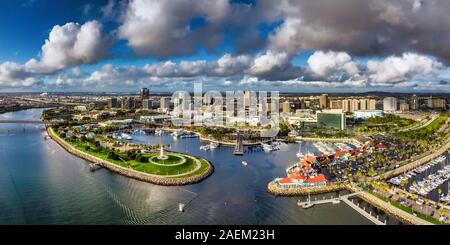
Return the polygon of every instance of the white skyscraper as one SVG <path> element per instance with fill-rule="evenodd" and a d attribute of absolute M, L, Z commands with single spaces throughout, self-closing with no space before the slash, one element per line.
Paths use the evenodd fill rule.
<path fill-rule="evenodd" d="M 383 99 L 383 110 L 386 111 L 396 111 L 397 109 L 397 99 L 393 97 L 387 97 Z"/>

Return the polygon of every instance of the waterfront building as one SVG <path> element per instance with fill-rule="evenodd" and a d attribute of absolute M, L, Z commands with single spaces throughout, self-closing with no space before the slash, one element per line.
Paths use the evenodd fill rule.
<path fill-rule="evenodd" d="M 343 130 L 346 128 L 346 120 L 345 113 L 342 112 L 342 110 L 324 110 L 320 112 L 317 112 L 317 124 L 319 127 L 326 128 L 333 128 Z"/>
<path fill-rule="evenodd" d="M 320 95 L 319 101 L 319 105 L 320 109 L 324 109 L 328 108 L 328 94 L 324 94 Z"/>
<path fill-rule="evenodd" d="M 397 110 L 397 99 L 393 97 L 387 97 L 383 99 L 383 111 L 388 112 L 386 111 L 392 112 Z"/>
<path fill-rule="evenodd" d="M 354 112 L 354 115 L 356 119 L 366 119 L 372 117 L 382 117 L 383 115 L 383 111 L 381 110 L 359 110 Z"/>

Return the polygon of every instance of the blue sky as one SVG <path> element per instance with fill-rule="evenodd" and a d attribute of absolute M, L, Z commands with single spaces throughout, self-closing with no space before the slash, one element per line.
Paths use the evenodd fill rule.
<path fill-rule="evenodd" d="M 142 86 L 152 87 L 155 92 L 183 88 L 190 89 L 194 81 L 203 81 L 205 87 L 221 90 L 244 88 L 287 91 L 352 92 L 379 90 L 409 92 L 450 91 L 448 82 L 450 78 L 448 43 L 436 40 L 450 40 L 450 20 L 445 10 L 450 10 L 450 4 L 441 1 L 431 0 L 425 4 L 416 0 L 388 1 L 380 8 L 377 1 L 337 0 L 333 3 L 323 0 L 313 3 L 303 0 L 297 2 L 260 0 L 251 1 L 205 0 L 193 1 L 183 0 L 165 1 L 141 0 L 119 1 L 107 0 L 91 1 L 87 0 L 67 1 L 45 0 L 2 0 L 0 6 L 0 91 L 133 91 Z M 410 23 L 413 29 L 407 29 L 405 23 Z M 330 8 L 334 9 L 332 13 L 326 12 Z M 364 16 L 373 16 L 370 21 Z"/>

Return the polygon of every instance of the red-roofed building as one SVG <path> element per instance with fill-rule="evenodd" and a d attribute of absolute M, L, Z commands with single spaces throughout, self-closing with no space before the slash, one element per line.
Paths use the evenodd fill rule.
<path fill-rule="evenodd" d="M 279 180 L 279 183 L 282 184 L 289 184 L 293 183 L 293 180 L 290 178 L 283 178 Z"/>
<path fill-rule="evenodd" d="M 309 178 L 305 181 L 308 183 L 318 185 L 325 185 L 327 181 L 327 180 L 324 175 L 320 174 L 314 177 Z"/>

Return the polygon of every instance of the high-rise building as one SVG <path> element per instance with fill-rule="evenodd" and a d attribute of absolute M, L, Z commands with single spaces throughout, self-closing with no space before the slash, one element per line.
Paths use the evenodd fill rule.
<path fill-rule="evenodd" d="M 140 97 L 142 101 L 146 99 L 149 99 L 150 95 L 150 92 L 148 88 L 142 88 L 140 91 Z"/>
<path fill-rule="evenodd" d="M 134 109 L 135 107 L 135 102 L 133 97 L 124 97 L 121 102 L 122 102 L 122 109 Z"/>
<path fill-rule="evenodd" d="M 343 112 L 350 112 L 350 105 L 351 101 L 346 99 L 347 100 L 343 100 L 342 102 L 342 106 Z"/>
<path fill-rule="evenodd" d="M 376 100 L 374 99 L 369 99 L 367 105 L 367 110 L 376 110 Z"/>
<path fill-rule="evenodd" d="M 330 100 L 330 109 L 343 109 L 343 101 L 341 100 Z"/>
<path fill-rule="evenodd" d="M 409 111 L 410 108 L 408 103 L 404 102 L 401 102 L 399 105 L 400 112 L 401 111 Z"/>
<path fill-rule="evenodd" d="M 385 97 L 383 100 L 383 111 L 396 111 L 397 109 L 397 99 L 393 97 Z"/>
<path fill-rule="evenodd" d="M 345 113 L 342 112 L 342 110 L 325 110 L 323 111 L 315 113 L 317 114 L 317 124 L 319 127 L 326 128 L 331 128 L 343 130 L 346 128 L 346 120 Z"/>
<path fill-rule="evenodd" d="M 418 110 L 419 108 L 420 103 L 419 98 L 418 96 L 414 94 L 414 95 L 409 98 L 409 103 L 411 111 L 412 110 Z"/>
<path fill-rule="evenodd" d="M 322 94 L 321 96 L 320 94 L 319 103 L 320 109 L 324 109 L 328 108 L 328 94 Z"/>
<path fill-rule="evenodd" d="M 290 113 L 291 111 L 291 103 L 288 101 L 286 101 L 282 103 L 282 112 L 285 113 Z"/>
<path fill-rule="evenodd" d="M 368 101 L 370 100 L 366 99 L 361 99 L 359 102 L 359 110 L 367 110 L 368 106 Z"/>
<path fill-rule="evenodd" d="M 436 109 L 445 109 L 446 105 L 446 100 L 444 99 L 437 98 L 433 98 L 431 102 L 431 108 Z"/>
<path fill-rule="evenodd" d="M 107 104 L 108 102 L 108 107 L 111 108 L 116 108 L 118 107 L 118 103 L 117 98 L 113 97 L 114 98 L 109 98 Z"/>
<path fill-rule="evenodd" d="M 146 99 L 142 100 L 142 105 L 144 110 L 148 110 L 152 109 L 153 105 L 152 101 L 149 100 L 149 99 Z"/>
<path fill-rule="evenodd" d="M 352 99 L 350 105 L 350 112 L 353 112 L 359 110 L 360 106 L 359 108 L 359 100 L 355 99 Z"/>
<path fill-rule="evenodd" d="M 164 110 L 166 110 L 170 109 L 171 99 L 170 97 L 161 97 L 160 102 L 160 108 Z"/>

